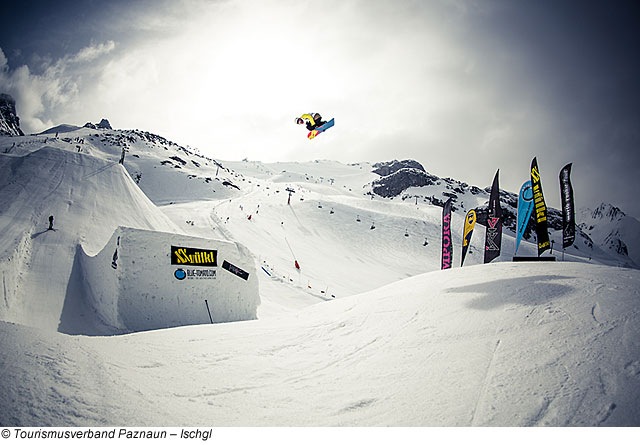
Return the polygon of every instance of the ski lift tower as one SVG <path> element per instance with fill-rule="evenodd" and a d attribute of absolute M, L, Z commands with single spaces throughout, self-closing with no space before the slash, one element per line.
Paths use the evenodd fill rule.
<path fill-rule="evenodd" d="M 289 187 L 285 190 L 289 193 L 288 198 L 288 205 L 290 205 L 290 199 L 292 194 L 295 193 L 295 189 L 294 191 L 293 189 Z"/>

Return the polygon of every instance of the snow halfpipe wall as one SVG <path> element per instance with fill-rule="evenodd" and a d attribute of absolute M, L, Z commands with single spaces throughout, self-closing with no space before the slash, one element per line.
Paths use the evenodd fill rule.
<path fill-rule="evenodd" d="M 119 227 L 104 248 L 95 256 L 88 256 L 80 249 L 80 262 L 83 278 L 85 305 L 92 308 L 99 321 L 117 332 L 131 332 L 189 325 L 257 319 L 257 307 L 260 303 L 254 260 L 249 251 L 241 245 L 225 241 L 200 238 L 161 232 Z"/>

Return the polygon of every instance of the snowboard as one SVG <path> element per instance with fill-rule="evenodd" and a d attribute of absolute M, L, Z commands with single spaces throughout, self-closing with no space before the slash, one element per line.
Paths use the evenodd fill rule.
<path fill-rule="evenodd" d="M 333 118 L 321 126 L 313 130 L 308 134 L 308 139 L 312 139 L 318 135 L 334 125 L 334 120 Z"/>

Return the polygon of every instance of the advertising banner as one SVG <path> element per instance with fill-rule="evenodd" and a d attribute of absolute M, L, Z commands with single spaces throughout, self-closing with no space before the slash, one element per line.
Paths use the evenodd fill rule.
<path fill-rule="evenodd" d="M 499 168 L 495 175 L 492 186 L 489 202 L 487 221 L 487 225 L 485 241 L 484 263 L 489 263 L 500 255 L 501 247 L 502 225 L 502 214 L 499 197 Z"/>
<path fill-rule="evenodd" d="M 453 247 L 451 231 L 451 215 L 452 199 L 449 197 L 443 208 L 442 244 L 442 254 L 441 269 L 447 269 L 452 267 L 453 255 Z"/>
<path fill-rule="evenodd" d="M 532 184 L 530 180 L 527 180 L 521 187 L 518 199 L 517 218 L 516 245 L 515 254 L 518 252 L 519 245 L 529 222 L 534 205 Z"/>
<path fill-rule="evenodd" d="M 540 172 L 538 166 L 536 157 L 534 157 L 531 164 L 531 179 L 535 211 L 536 229 L 538 248 L 538 257 L 546 250 L 550 250 L 550 244 L 547 223 L 547 210 L 542 190 Z"/>
<path fill-rule="evenodd" d="M 568 163 L 561 171 L 559 177 L 560 182 L 562 203 L 563 223 L 563 248 L 567 248 L 573 244 L 575 240 L 575 212 L 573 190 L 570 178 L 572 164 Z"/>
<path fill-rule="evenodd" d="M 475 210 L 470 210 L 467 214 L 465 218 L 465 222 L 463 234 L 463 242 L 461 260 L 461 268 L 462 266 L 468 249 L 470 244 L 477 217 Z"/>

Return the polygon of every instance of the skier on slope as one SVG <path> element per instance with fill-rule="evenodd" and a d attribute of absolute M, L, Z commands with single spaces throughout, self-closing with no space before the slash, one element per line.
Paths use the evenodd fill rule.
<path fill-rule="evenodd" d="M 318 113 L 308 113 L 296 118 L 296 123 L 300 125 L 306 123 L 306 128 L 310 131 L 314 130 L 322 125 L 326 124 L 326 121 L 323 121 L 321 115 Z"/>

